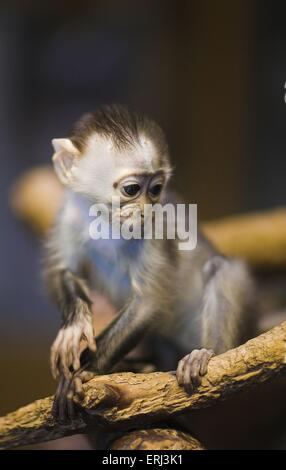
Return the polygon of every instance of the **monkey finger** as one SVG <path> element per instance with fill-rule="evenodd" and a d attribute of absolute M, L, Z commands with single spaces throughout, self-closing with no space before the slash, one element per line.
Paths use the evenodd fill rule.
<path fill-rule="evenodd" d="M 68 344 L 66 338 L 63 338 L 61 344 L 57 346 L 57 357 L 58 355 L 56 366 L 60 373 L 65 375 L 68 379 L 68 373 L 67 375 L 68 369 Z"/>
<path fill-rule="evenodd" d="M 185 390 L 188 394 L 192 394 L 194 389 L 192 381 L 191 374 L 190 365 L 186 359 L 183 375 L 183 385 Z"/>
<path fill-rule="evenodd" d="M 63 374 L 67 380 L 71 378 L 71 374 L 72 375 L 70 370 L 68 364 L 66 357 L 66 355 L 65 354 L 62 358 L 62 360 L 60 362 L 59 367 L 61 374 Z"/>
<path fill-rule="evenodd" d="M 84 397 L 83 384 L 83 383 L 80 377 L 75 377 L 74 380 L 74 392 L 79 401 L 82 401 Z"/>
<path fill-rule="evenodd" d="M 53 343 L 53 344 L 52 348 L 53 347 L 57 349 L 61 343 L 63 339 L 64 335 L 64 330 L 61 328 L 58 333 Z"/>
<path fill-rule="evenodd" d="M 82 371 L 80 374 L 80 376 L 82 383 L 85 383 L 93 378 L 96 374 L 94 372 L 88 371 Z"/>
<path fill-rule="evenodd" d="M 52 405 L 51 412 L 51 413 L 54 419 L 57 420 L 58 416 L 58 402 L 56 398 L 55 397 Z"/>
<path fill-rule="evenodd" d="M 72 363 L 74 371 L 78 371 L 80 367 L 80 347 L 79 343 L 73 343 L 72 350 Z"/>
<path fill-rule="evenodd" d="M 72 364 L 75 372 L 80 368 L 80 364 L 81 344 L 81 340 L 84 335 L 85 338 L 85 336 L 80 329 L 75 329 L 74 334 L 72 340 L 72 355 L 73 357 Z"/>
<path fill-rule="evenodd" d="M 91 351 L 96 352 L 96 348 L 97 350 L 95 339 L 94 340 L 93 336 L 89 338 L 88 341 L 88 347 Z"/>
<path fill-rule="evenodd" d="M 58 402 L 58 412 L 59 422 L 64 423 L 67 421 L 68 415 L 68 402 L 67 395 L 69 390 L 70 384 L 70 380 L 68 380 L 64 379 L 63 386 L 62 385 L 61 391 Z"/>
<path fill-rule="evenodd" d="M 62 388 L 64 382 L 64 378 L 62 375 L 59 380 L 58 386 L 55 394 L 53 403 L 51 411 L 52 415 L 56 418 L 58 417 L 58 404 L 59 398 L 61 394 Z"/>
<path fill-rule="evenodd" d="M 58 339 L 56 339 L 52 346 L 50 356 L 50 366 L 52 374 L 54 379 L 57 379 L 59 375 L 59 356 L 60 354 L 59 343 Z"/>
<path fill-rule="evenodd" d="M 191 356 L 188 362 L 187 369 L 188 367 L 188 373 L 190 376 L 192 382 L 193 388 L 194 388 L 198 387 L 201 383 L 200 368 L 200 361 L 199 357 L 193 356 L 194 357 Z"/>
<path fill-rule="evenodd" d="M 57 420 L 58 414 L 58 399 L 56 395 L 55 396 L 52 404 L 51 413 L 55 420 L 56 418 Z"/>
<path fill-rule="evenodd" d="M 57 379 L 59 375 L 59 370 L 58 366 L 59 356 L 58 351 L 54 351 L 51 351 L 50 363 L 51 372 L 54 379 Z"/>
<path fill-rule="evenodd" d="M 72 357 L 71 350 L 69 346 L 70 345 L 68 345 L 63 355 L 65 356 L 65 364 L 69 370 L 70 370 L 70 369 L 72 362 Z"/>
<path fill-rule="evenodd" d="M 76 397 L 79 401 L 83 401 L 84 395 L 83 384 L 87 382 L 92 379 L 95 375 L 95 373 L 94 372 L 86 371 L 80 371 L 80 373 L 74 377 L 74 388 Z"/>
<path fill-rule="evenodd" d="M 79 370 L 80 368 L 80 355 L 76 352 L 74 350 L 73 360 L 72 365 L 75 372 Z"/>
<path fill-rule="evenodd" d="M 95 341 L 93 329 L 92 325 L 90 325 L 90 326 L 86 332 L 85 335 L 87 340 L 88 346 L 90 350 L 95 352 L 96 350 L 96 343 Z"/>
<path fill-rule="evenodd" d="M 214 351 L 212 350 L 203 349 L 202 352 L 202 356 L 200 370 L 200 375 L 202 376 L 206 375 L 210 358 L 214 356 Z"/>
<path fill-rule="evenodd" d="M 65 377 L 67 380 L 71 379 L 71 375 L 70 366 L 69 359 L 67 351 L 61 351 L 60 358 L 60 363 L 59 367 L 61 372 Z"/>
<path fill-rule="evenodd" d="M 62 328 L 58 333 L 52 345 L 51 350 L 52 351 L 56 351 L 58 350 L 63 338 L 63 333 Z"/>
<path fill-rule="evenodd" d="M 191 371 L 192 379 L 195 386 L 199 386 L 201 383 L 201 377 L 205 374 L 207 370 L 207 366 L 209 359 L 213 353 L 213 351 L 203 348 L 199 350 L 194 350 L 190 353 L 189 358 L 190 356 Z"/>
<path fill-rule="evenodd" d="M 69 357 L 68 361 L 69 365 L 69 369 L 73 372 L 75 371 L 74 366 L 74 359 L 73 348 L 71 348 L 69 353 Z"/>
<path fill-rule="evenodd" d="M 74 420 L 76 416 L 75 412 L 74 399 L 73 401 L 74 395 L 74 385 L 72 382 L 70 385 L 70 388 L 67 394 L 67 412 L 68 418 L 72 421 Z"/>
<path fill-rule="evenodd" d="M 185 363 L 184 359 L 183 359 L 179 361 L 178 366 L 176 372 L 177 381 L 180 386 L 183 385 L 184 379 L 184 371 Z"/>

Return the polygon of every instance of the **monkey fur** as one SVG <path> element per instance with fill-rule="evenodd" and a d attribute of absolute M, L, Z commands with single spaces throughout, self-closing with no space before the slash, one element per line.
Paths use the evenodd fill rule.
<path fill-rule="evenodd" d="M 133 217 L 133 209 L 143 211 L 144 204 L 174 202 L 167 185 L 171 172 L 167 143 L 160 127 L 147 117 L 136 114 L 119 105 L 101 107 L 93 113 L 84 115 L 73 128 L 70 138 L 53 140 L 54 151 L 53 160 L 56 173 L 66 188 L 65 198 L 53 229 L 48 238 L 45 262 L 45 278 L 50 294 L 62 313 L 62 325 L 51 349 L 51 367 L 53 375 L 60 379 L 52 412 L 61 420 L 74 417 L 73 397 L 82 398 L 82 383 L 93 375 L 107 373 L 141 341 L 147 343 L 150 359 L 162 370 L 177 370 L 178 383 L 190 393 L 200 384 L 201 377 L 207 372 L 207 365 L 210 357 L 234 347 L 253 335 L 255 296 L 253 281 L 246 265 L 241 261 L 229 259 L 219 254 L 207 240 L 199 234 L 196 249 L 187 251 L 178 249 L 178 239 L 106 239 L 92 240 L 89 235 L 89 206 L 95 203 L 110 204 L 113 196 L 120 196 L 120 218 Z M 104 331 L 95 339 L 93 329 L 91 291 L 99 292 L 110 300 L 118 313 Z M 82 355 L 80 345 L 84 339 L 86 348 Z"/>

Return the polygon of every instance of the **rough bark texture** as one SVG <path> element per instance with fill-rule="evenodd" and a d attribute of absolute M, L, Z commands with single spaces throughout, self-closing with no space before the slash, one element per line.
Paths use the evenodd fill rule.
<path fill-rule="evenodd" d="M 221 220 L 206 223 L 202 225 L 202 230 L 220 251 L 227 255 L 242 258 L 248 261 L 252 266 L 262 268 L 286 268 L 286 208 L 274 210 L 225 218 Z M 34 168 L 24 173 L 15 183 L 12 189 L 10 205 L 16 217 L 25 223 L 39 237 L 44 237 L 52 224 L 62 199 L 63 189 L 51 168 L 44 166 Z"/>
<path fill-rule="evenodd" d="M 173 373 L 153 373 L 147 374 L 119 373 L 96 377 L 86 384 L 85 389 L 86 395 L 79 408 L 80 416 L 73 424 L 63 425 L 54 421 L 50 413 L 52 401 L 52 397 L 39 400 L 5 416 L 0 419 L 0 448 L 4 449 L 27 444 L 43 442 L 72 434 L 86 432 L 92 428 L 108 427 L 109 432 L 137 427 L 141 428 L 155 422 L 159 422 L 190 409 L 210 406 L 218 400 L 226 399 L 228 395 L 255 384 L 266 381 L 285 370 L 286 366 L 286 321 L 279 326 L 249 341 L 243 345 L 211 359 L 207 376 L 203 378 L 202 385 L 192 396 L 188 396 L 177 384 L 176 379 Z"/>
<path fill-rule="evenodd" d="M 110 448 L 112 450 L 204 450 L 204 448 L 198 440 L 186 433 L 175 429 L 165 428 L 151 428 L 153 429 L 136 430 L 125 435 L 114 441 Z"/>

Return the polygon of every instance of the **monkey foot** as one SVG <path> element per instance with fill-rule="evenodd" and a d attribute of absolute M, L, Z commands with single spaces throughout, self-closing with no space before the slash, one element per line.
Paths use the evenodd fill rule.
<path fill-rule="evenodd" d="M 66 379 L 63 374 L 60 377 L 52 408 L 52 414 L 56 420 L 62 423 L 65 423 L 69 421 L 73 421 L 76 417 L 75 404 L 76 401 L 81 401 L 84 397 L 83 384 L 89 380 L 94 377 L 94 373 L 86 371 L 81 371 L 75 374 L 71 379 Z"/>
<path fill-rule="evenodd" d="M 201 379 L 207 372 L 208 363 L 210 359 L 214 354 L 213 350 L 203 349 L 205 348 L 199 350 L 197 349 L 194 350 L 179 361 L 176 373 L 177 379 L 179 385 L 184 387 L 185 391 L 190 394 L 201 384 Z"/>

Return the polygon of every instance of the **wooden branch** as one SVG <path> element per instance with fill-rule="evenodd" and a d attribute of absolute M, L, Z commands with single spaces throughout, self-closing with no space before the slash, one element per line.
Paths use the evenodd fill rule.
<path fill-rule="evenodd" d="M 37 237 L 41 238 L 45 236 L 52 225 L 62 200 L 63 194 L 63 188 L 50 166 L 37 166 L 23 173 L 13 184 L 10 191 L 10 206 L 15 217 L 25 224 Z"/>
<path fill-rule="evenodd" d="M 92 427 L 107 426 L 110 432 L 117 429 L 124 430 L 136 427 L 141 428 L 148 424 L 161 421 L 194 408 L 206 407 L 236 392 L 252 385 L 266 381 L 285 370 L 286 366 L 286 321 L 279 326 L 249 341 L 243 345 L 211 359 L 207 376 L 203 378 L 202 384 L 197 391 L 190 397 L 177 384 L 174 374 L 170 373 L 156 373 L 144 374 L 120 373 L 96 377 L 85 385 L 85 397 L 80 407 L 80 416 L 73 424 L 63 425 L 54 421 L 50 413 L 52 397 L 39 400 L 5 416 L 0 419 L 0 449 L 46 441 L 73 434 L 86 432 Z"/>
<path fill-rule="evenodd" d="M 247 260 L 252 266 L 262 268 L 286 268 L 286 208 L 226 218 L 216 221 L 202 224 L 203 231 L 219 250 L 226 255 L 238 257 Z M 63 189 L 50 166 L 44 166 L 31 169 L 20 176 L 13 186 L 11 192 L 10 205 L 15 216 L 29 227 L 39 237 L 44 237 L 52 224 L 62 199 Z"/>
<path fill-rule="evenodd" d="M 277 268 L 281 269 L 286 267 L 286 208 L 280 208 L 273 210 L 229 217 L 216 221 L 206 223 L 202 225 L 202 231 L 217 248 L 226 255 L 242 258 L 248 261 L 253 267 L 260 268 Z"/>
<path fill-rule="evenodd" d="M 110 447 L 111 450 L 204 450 L 203 445 L 198 440 L 186 433 L 175 429 L 165 428 L 153 428 L 149 429 L 136 430 L 126 434 L 115 440 Z"/>

